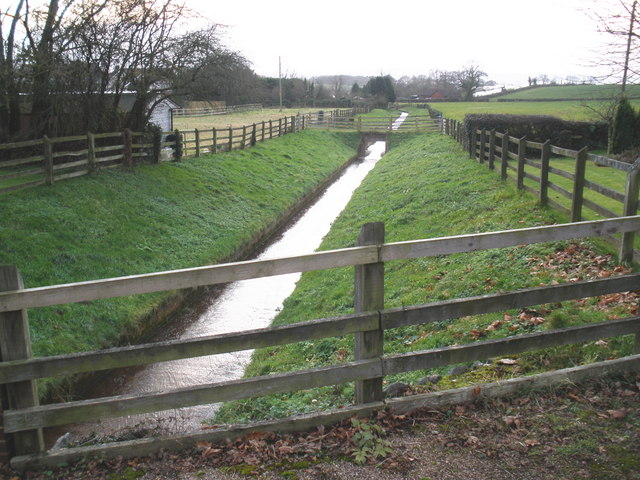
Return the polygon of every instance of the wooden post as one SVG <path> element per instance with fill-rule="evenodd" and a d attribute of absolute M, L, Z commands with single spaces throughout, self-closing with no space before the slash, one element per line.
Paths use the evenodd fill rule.
<path fill-rule="evenodd" d="M 282 118 L 279 118 L 278 123 L 278 137 L 282 136 Z"/>
<path fill-rule="evenodd" d="M 501 180 L 506 182 L 507 176 L 507 172 L 509 153 L 509 142 L 510 138 L 507 131 L 503 134 L 502 143 L 501 166 Z"/>
<path fill-rule="evenodd" d="M 485 152 L 486 136 L 486 132 L 483 128 L 480 133 L 480 137 L 479 156 L 479 164 L 483 164 L 485 160 Z"/>
<path fill-rule="evenodd" d="M 384 264 L 383 262 L 355 266 L 355 298 L 354 305 L 356 313 L 369 312 L 380 310 L 384 308 Z M 383 331 L 379 329 L 371 331 L 355 333 L 355 347 L 354 356 L 355 360 L 361 360 L 381 357 L 383 353 Z M 383 379 L 380 377 L 356 382 L 356 404 L 363 404 L 383 400 L 382 384 Z M 384 241 L 384 222 L 379 222 L 365 224 L 362 228 L 355 246 L 374 245 L 382 245 Z"/>
<path fill-rule="evenodd" d="M 526 140 L 526 136 L 518 139 L 518 149 L 517 172 L 517 189 L 524 189 L 524 176 L 525 160 Z"/>
<path fill-rule="evenodd" d="M 495 166 L 494 164 L 495 162 L 495 140 L 496 138 L 495 133 L 495 129 L 492 129 L 489 134 L 489 142 L 488 161 L 488 165 L 491 170 L 494 170 Z"/>
<path fill-rule="evenodd" d="M 32 357 L 32 352 L 27 313 L 25 309 L 0 313 L 0 361 L 6 361 L 26 359 Z M 7 404 L 8 409 L 20 409 L 39 406 L 37 388 L 35 380 L 29 380 L 5 385 Z M 24 455 L 42 452 L 44 448 L 44 441 L 41 429 L 15 433 L 11 437 L 14 455 Z M 0 266 L 0 291 L 22 290 L 24 287 L 22 279 L 18 270 L 15 266 Z"/>
<path fill-rule="evenodd" d="M 215 127 L 213 127 L 212 130 L 212 153 L 215 154 L 217 153 L 217 131 Z"/>
<path fill-rule="evenodd" d="M 273 137 L 273 123 L 271 119 L 269 121 L 269 138 L 272 139 Z"/>
<path fill-rule="evenodd" d="M 174 156 L 174 161 L 181 162 L 185 152 L 183 148 L 182 138 L 179 129 L 175 129 L 174 132 L 175 139 Z"/>
<path fill-rule="evenodd" d="M 622 216 L 633 216 L 637 214 L 638 197 L 639 193 L 640 159 L 637 159 L 627 174 L 625 194 Z M 633 257 L 633 248 L 635 232 L 624 232 L 620 244 L 619 258 L 621 262 L 631 264 Z M 640 344 L 637 342 L 640 341 L 640 333 L 636 335 L 636 351 Z"/>
<path fill-rule="evenodd" d="M 253 125 L 252 131 L 251 140 L 250 142 L 251 146 L 255 146 L 257 141 L 257 127 L 255 122 Z"/>
<path fill-rule="evenodd" d="M 581 214 L 583 202 L 585 173 L 586 169 L 587 153 L 587 147 L 585 147 L 579 151 L 576 158 L 576 163 L 574 177 L 574 183 L 572 200 L 571 217 L 571 222 L 579 222 L 581 219 Z"/>
<path fill-rule="evenodd" d="M 243 125 L 242 130 L 241 149 L 243 149 L 245 148 L 246 138 L 246 125 Z"/>
<path fill-rule="evenodd" d="M 53 149 L 51 141 L 45 134 L 43 140 L 44 160 L 46 176 L 48 185 L 53 185 L 55 181 L 53 166 Z"/>
<path fill-rule="evenodd" d="M 194 130 L 195 136 L 195 156 L 196 158 L 200 157 L 200 136 L 199 131 L 197 128 Z"/>
<path fill-rule="evenodd" d="M 539 201 L 541 205 L 546 205 L 548 200 L 548 184 L 550 153 L 551 145 L 551 141 L 547 140 L 542 146 L 541 153 L 541 163 L 540 182 L 540 186 Z"/>
<path fill-rule="evenodd" d="M 125 129 L 123 133 L 123 165 L 130 168 L 133 164 L 132 158 L 132 133 L 130 129 Z"/>
<path fill-rule="evenodd" d="M 233 130 L 231 126 L 229 128 L 228 151 L 231 152 L 233 148 Z"/>
<path fill-rule="evenodd" d="M 475 127 L 471 133 L 471 139 L 469 151 L 470 158 L 474 159 L 475 160 L 476 159 L 477 139 L 477 132 Z"/>
<path fill-rule="evenodd" d="M 301 126 L 302 130 L 305 130 L 306 127 L 305 124 L 306 115 L 302 115 L 301 120 Z"/>
<path fill-rule="evenodd" d="M 87 146 L 88 152 L 87 157 L 89 168 L 90 173 L 95 173 L 96 169 L 96 163 L 95 140 L 95 135 L 89 132 L 87 134 Z"/>
<path fill-rule="evenodd" d="M 265 140 L 265 121 L 262 121 L 261 130 L 261 142 L 264 142 Z"/>

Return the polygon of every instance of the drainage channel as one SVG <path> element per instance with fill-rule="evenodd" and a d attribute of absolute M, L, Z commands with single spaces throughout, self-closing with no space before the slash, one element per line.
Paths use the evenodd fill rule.
<path fill-rule="evenodd" d="M 152 341 L 183 339 L 241 331 L 269 326 L 285 300 L 293 291 L 301 274 L 288 274 L 236 282 L 226 285 L 215 298 L 202 300 L 181 314 Z M 147 393 L 241 378 L 252 354 L 250 350 L 160 363 L 133 369 L 123 369 L 115 372 L 89 395 L 93 397 Z M 256 258 L 261 259 L 275 258 L 309 253 L 317 248 L 333 222 L 349 201 L 354 191 L 384 153 L 385 141 L 377 141 L 370 146 L 364 159 L 350 166 L 298 220 Z M 110 440 L 125 440 L 150 435 L 182 434 L 200 430 L 203 420 L 214 416 L 220 404 L 213 404 L 103 420 L 96 422 L 47 431 L 48 443 L 55 443 L 53 448 Z"/>

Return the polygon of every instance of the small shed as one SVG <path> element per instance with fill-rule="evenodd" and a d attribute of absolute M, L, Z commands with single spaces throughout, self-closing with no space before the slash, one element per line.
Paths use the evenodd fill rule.
<path fill-rule="evenodd" d="M 168 98 L 165 98 L 156 105 L 151 114 L 149 122 L 160 127 L 163 132 L 173 131 L 173 124 L 172 111 L 180 106 Z"/>

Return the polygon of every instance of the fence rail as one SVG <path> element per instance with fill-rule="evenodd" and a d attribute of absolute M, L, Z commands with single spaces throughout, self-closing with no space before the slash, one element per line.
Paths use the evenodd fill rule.
<path fill-rule="evenodd" d="M 11 464 L 18 468 L 46 464 L 54 458 L 43 451 L 40 434 L 41 428 L 102 418 L 157 411 L 356 381 L 356 402 L 364 411 L 383 400 L 382 378 L 386 375 L 566 344 L 620 335 L 636 334 L 636 350 L 640 349 L 640 319 L 636 317 L 501 339 L 396 355 L 383 355 L 383 332 L 388 329 L 435 322 L 471 315 L 639 289 L 640 275 L 636 274 L 567 284 L 554 285 L 395 309 L 383 309 L 384 264 L 389 261 L 444 255 L 527 244 L 635 231 L 640 229 L 640 216 L 432 239 L 384 243 L 384 226 L 380 223 L 364 225 L 355 247 L 286 258 L 243 262 L 53 286 L 23 289 L 16 267 L 0 267 L 0 343 L 3 361 L 0 365 L 0 384 L 5 384 L 10 407 L 4 411 L 4 431 L 10 435 L 16 450 Z M 354 314 L 336 318 L 326 318 L 284 326 L 184 340 L 138 345 L 52 357 L 31 358 L 28 334 L 28 308 L 228 282 L 236 280 L 354 265 L 356 272 Z M 337 365 L 138 395 L 124 395 L 39 406 L 37 399 L 35 379 L 265 347 L 348 334 L 355 334 L 354 360 Z M 95 454 L 122 453 L 122 449 L 107 446 L 90 450 Z M 86 455 L 88 450 L 80 448 L 64 454 L 76 458 Z M 129 455 L 139 454 L 134 443 L 128 443 Z"/>
<path fill-rule="evenodd" d="M 583 219 L 586 208 L 598 216 L 609 218 L 636 215 L 639 205 L 640 157 L 632 164 L 588 153 L 586 148 L 577 151 L 551 145 L 549 141 L 543 143 L 529 141 L 525 138 L 518 138 L 492 130 L 477 130 L 465 133 L 463 124 L 454 120 L 443 119 L 443 133 L 451 136 L 468 149 L 470 157 L 493 169 L 500 168 L 501 179 L 514 181 L 519 189 L 523 189 L 538 196 L 540 204 L 549 205 L 568 214 L 574 223 Z M 625 179 L 620 186 L 624 188 L 623 192 L 586 178 L 587 161 L 599 166 L 605 166 L 623 172 Z M 633 249 L 635 232 L 628 232 L 619 240 L 609 235 L 606 239 L 618 245 L 621 259 L 626 262 L 633 260 L 640 260 L 640 254 Z M 596 201 L 590 192 L 614 201 L 616 206 L 607 207 Z M 548 196 L 550 190 L 559 194 L 560 198 L 566 199 L 564 203 Z M 573 160 L 568 166 L 563 158 Z M 560 179 L 568 180 L 561 185 Z M 551 164 L 558 163 L 557 167 Z"/>
<path fill-rule="evenodd" d="M 264 106 L 261 104 L 247 104 L 243 105 L 225 106 L 193 108 L 177 108 L 172 111 L 173 115 L 178 116 L 200 116 L 221 115 L 240 112 L 256 110 L 261 110 Z"/>

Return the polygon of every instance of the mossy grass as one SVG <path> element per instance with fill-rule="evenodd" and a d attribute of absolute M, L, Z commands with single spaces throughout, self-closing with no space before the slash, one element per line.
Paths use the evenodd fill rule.
<path fill-rule="evenodd" d="M 439 135 L 393 134 L 390 138 L 390 149 L 361 185 L 322 243 L 321 250 L 353 246 L 362 224 L 375 221 L 385 221 L 387 242 L 501 230 L 568 222 L 567 218 L 553 209 L 540 206 L 532 195 L 517 190 L 509 183 L 501 183 L 498 174 L 471 160 L 453 139 Z M 568 246 L 568 241 L 405 261 L 388 262 L 385 266 L 385 307 L 390 308 L 536 286 L 556 280 L 550 272 L 531 273 L 532 259 L 544 258 Z M 554 321 L 529 325 L 510 324 L 487 332 L 487 326 L 505 319 L 505 312 L 385 331 L 385 354 L 392 354 L 474 342 L 473 331 L 485 329 L 488 339 L 547 329 Z M 305 273 L 273 324 L 280 325 L 353 312 L 353 268 Z M 445 377 L 443 388 L 544 371 L 548 365 L 558 368 L 631 353 L 631 339 L 623 338 L 610 343 L 608 349 L 595 344 L 521 355 L 517 369 L 500 365 L 485 366 L 455 378 Z M 233 422 L 313 411 L 352 403 L 353 385 L 347 384 L 229 403 L 222 408 L 215 422 Z M 257 350 L 245 376 L 253 376 L 339 363 L 353 358 L 352 335 Z M 590 304 L 578 308 L 573 301 L 546 307 L 547 313 L 555 312 L 557 324 L 580 324 L 605 320 L 608 314 Z M 446 374 L 448 367 L 386 377 L 387 382 L 402 381 L 416 384 L 419 379 L 430 373 Z M 590 241 L 582 241 L 583 248 L 598 248 Z"/>
<path fill-rule="evenodd" d="M 116 169 L 1 196 L 0 264 L 17 264 L 27 288 L 198 266 L 222 261 L 228 258 L 259 231 L 279 218 L 292 205 L 355 154 L 359 139 L 356 134 L 305 131 L 264 142 L 245 150 L 171 163 L 137 166 L 131 170 Z M 171 292 L 28 310 L 35 356 L 51 355 L 109 347 L 139 328 L 139 321 L 170 296 Z"/>

